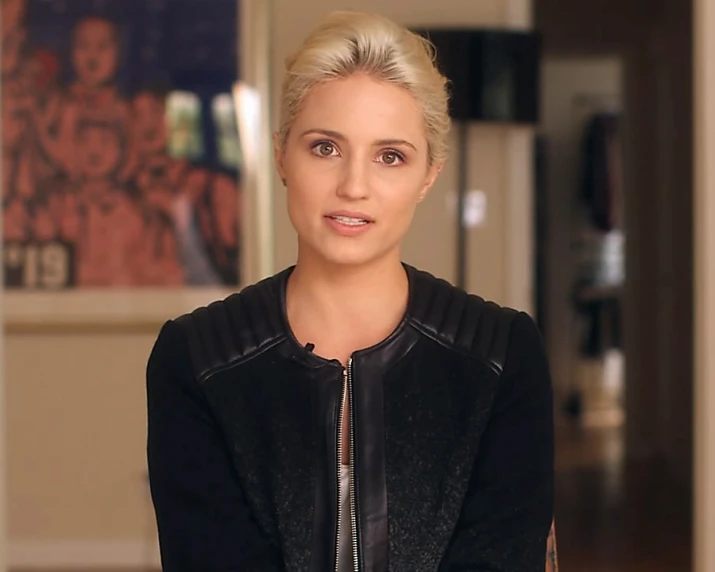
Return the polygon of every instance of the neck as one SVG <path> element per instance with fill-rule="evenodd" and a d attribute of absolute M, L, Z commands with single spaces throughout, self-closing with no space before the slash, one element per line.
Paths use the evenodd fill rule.
<path fill-rule="evenodd" d="M 360 266 L 352 266 L 332 264 L 299 254 L 297 264 L 289 279 L 287 291 L 287 315 L 296 336 L 303 343 L 311 342 L 318 346 L 318 340 L 329 340 L 322 346 L 350 346 L 352 351 L 376 344 L 389 335 L 403 318 L 406 308 L 409 288 L 407 276 L 398 256 L 392 256 Z M 325 347 L 326 353 L 340 353 L 341 350 Z"/>

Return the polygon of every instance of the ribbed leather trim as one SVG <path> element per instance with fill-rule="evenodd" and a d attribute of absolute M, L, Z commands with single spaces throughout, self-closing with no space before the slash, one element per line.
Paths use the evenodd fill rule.
<path fill-rule="evenodd" d="M 480 297 L 463 291 L 453 286 L 444 280 L 436 278 L 429 273 L 408 267 L 415 294 L 411 299 L 411 307 L 407 310 L 411 325 L 427 336 L 441 344 L 486 363 L 498 376 L 503 372 L 511 325 L 518 312 L 487 301 Z"/>
<path fill-rule="evenodd" d="M 215 373 L 251 358 L 282 342 L 286 337 L 277 290 L 282 278 L 282 273 L 266 279 L 226 298 L 182 316 L 176 320 L 186 336 L 195 377 L 198 381 L 202 382 Z"/>

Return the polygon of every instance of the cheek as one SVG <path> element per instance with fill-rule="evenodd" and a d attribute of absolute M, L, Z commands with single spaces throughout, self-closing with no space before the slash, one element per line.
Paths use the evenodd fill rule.
<path fill-rule="evenodd" d="M 287 205 L 290 218 L 297 226 L 300 226 L 300 222 L 314 216 L 316 212 L 320 210 L 321 200 L 320 188 L 316 186 L 314 181 L 301 180 L 297 184 L 293 178 L 293 181 L 286 190 Z"/>
<path fill-rule="evenodd" d="M 413 189 L 409 189 L 407 192 L 392 200 L 390 206 L 390 217 L 394 224 L 395 231 L 401 234 L 405 232 L 410 225 L 415 213 L 417 201 L 413 193 Z"/>
<path fill-rule="evenodd" d="M 304 189 L 292 186 L 287 189 L 286 202 L 286 211 L 291 224 L 299 236 L 310 234 L 311 220 L 311 214 L 314 210 L 311 205 L 311 199 L 309 195 Z"/>
<path fill-rule="evenodd" d="M 383 189 L 381 193 L 384 208 L 388 209 L 395 215 L 403 214 L 407 217 L 411 217 L 414 213 L 423 185 L 423 179 L 415 173 L 398 172 L 392 173 L 382 179 L 381 184 Z"/>
<path fill-rule="evenodd" d="M 409 229 L 413 220 L 417 206 L 420 192 L 422 188 L 411 176 L 409 181 L 402 180 L 398 182 L 394 180 L 392 185 L 386 185 L 384 191 L 380 193 L 380 214 L 387 223 L 384 232 L 388 242 L 402 239 Z"/>
<path fill-rule="evenodd" d="M 117 59 L 117 52 L 113 46 L 103 50 L 103 52 L 99 54 L 100 59 L 105 68 L 109 69 L 113 69 L 116 63 Z"/>
<path fill-rule="evenodd" d="M 329 192 L 334 191 L 336 178 L 334 170 L 327 169 L 315 164 L 310 158 L 291 156 L 286 156 L 283 164 L 286 177 L 289 182 L 287 190 L 289 205 L 309 205 L 319 203 Z"/>

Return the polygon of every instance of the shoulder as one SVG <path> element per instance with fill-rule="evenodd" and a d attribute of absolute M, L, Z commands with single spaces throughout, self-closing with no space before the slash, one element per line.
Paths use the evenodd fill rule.
<path fill-rule="evenodd" d="M 499 375 L 511 368 L 515 360 L 519 360 L 523 350 L 541 346 L 541 336 L 535 323 L 527 313 L 495 303 L 474 294 L 470 294 L 446 281 L 420 270 L 408 266 L 408 271 L 413 292 L 408 311 L 410 322 L 415 328 L 436 341 L 486 364 Z"/>
<path fill-rule="evenodd" d="M 182 352 L 186 354 L 187 364 L 197 381 L 202 381 L 215 372 L 251 358 L 284 340 L 286 333 L 282 311 L 282 283 L 285 271 L 246 287 L 236 293 L 168 321 L 164 324 L 155 344 L 152 354 Z"/>

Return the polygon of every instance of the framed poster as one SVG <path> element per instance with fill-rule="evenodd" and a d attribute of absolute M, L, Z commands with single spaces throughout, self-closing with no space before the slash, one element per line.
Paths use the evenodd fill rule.
<path fill-rule="evenodd" d="M 225 296 L 269 272 L 266 243 L 267 207 L 259 197 L 268 193 L 270 142 L 267 105 L 268 30 L 265 3 L 259 0 L 2 0 L 2 173 L 4 310 L 7 325 L 54 326 L 85 324 L 154 324 Z"/>

